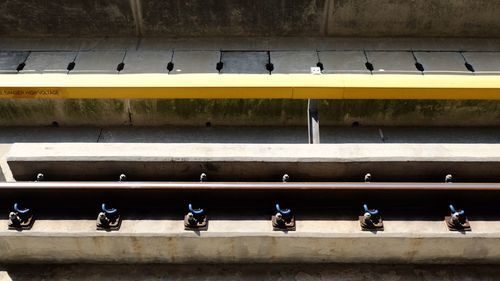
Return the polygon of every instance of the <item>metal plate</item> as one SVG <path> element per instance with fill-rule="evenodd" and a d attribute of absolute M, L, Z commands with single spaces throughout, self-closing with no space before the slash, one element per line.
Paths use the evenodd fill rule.
<path fill-rule="evenodd" d="M 384 229 L 383 221 L 381 218 L 378 223 L 374 224 L 366 224 L 365 221 L 364 216 L 359 216 L 359 220 L 362 232 L 363 231 L 383 231 Z"/>
<path fill-rule="evenodd" d="M 322 63 L 324 68 L 322 73 L 353 73 L 370 74 L 370 72 L 365 65 L 366 61 L 366 57 L 362 51 L 327 51 L 323 52 L 318 52 L 320 62 Z"/>
<path fill-rule="evenodd" d="M 9 230 L 30 230 L 32 227 L 35 221 L 35 219 L 33 215 L 27 220 L 28 221 L 19 224 L 15 223 L 15 224 L 10 222 L 10 219 L 8 226 Z"/>
<path fill-rule="evenodd" d="M 174 69 L 169 73 L 172 74 L 197 73 L 218 73 L 218 70 L 216 68 L 217 63 L 220 62 L 221 57 L 221 53 L 218 51 L 174 51 L 173 57 Z"/>
<path fill-rule="evenodd" d="M 451 216 L 446 216 L 445 219 L 445 223 L 449 230 L 452 231 L 471 231 L 471 228 L 470 223 L 466 217 L 466 219 L 464 224 L 458 226 L 453 224 L 450 222 Z"/>
<path fill-rule="evenodd" d="M 296 229 L 295 216 L 292 216 L 290 222 L 286 223 L 283 225 L 279 225 L 276 220 L 276 216 L 274 214 L 271 219 L 272 224 L 274 232 L 275 231 L 295 231 Z"/>
<path fill-rule="evenodd" d="M 135 51 L 133 52 L 127 52 L 124 62 L 125 63 L 124 68 L 120 73 L 128 74 L 129 73 L 168 73 L 169 71 L 167 68 L 168 63 L 171 62 L 172 56 L 172 51 Z"/>
<path fill-rule="evenodd" d="M 475 74 L 500 74 L 500 52 L 464 52 L 463 55 L 468 63 L 472 65 L 475 71 Z"/>
<path fill-rule="evenodd" d="M 422 74 L 415 66 L 415 60 L 411 52 L 366 52 L 368 60 L 374 66 L 373 74 Z"/>
<path fill-rule="evenodd" d="M 118 73 L 117 66 L 123 61 L 125 53 L 124 51 L 90 51 L 88 52 L 80 52 L 77 57 L 75 61 L 75 68 L 69 73 Z"/>
<path fill-rule="evenodd" d="M 201 230 L 205 231 L 208 230 L 208 220 L 207 216 L 204 216 L 203 220 L 200 222 L 198 222 L 196 226 L 191 225 L 189 222 L 188 215 L 185 215 L 184 220 L 184 224 L 185 230 L 201 231 Z"/>
<path fill-rule="evenodd" d="M 18 73 L 17 69 L 21 63 L 25 62 L 25 61 L 29 54 L 29 52 L 0 52 L 0 73 Z"/>
<path fill-rule="evenodd" d="M 100 223 L 99 216 L 97 219 L 96 224 L 96 228 L 97 230 L 106 231 L 116 231 L 120 229 L 122 220 L 120 215 L 114 222 L 113 222 L 108 225 L 104 225 Z"/>
<path fill-rule="evenodd" d="M 274 66 L 273 74 L 279 73 L 283 74 L 292 73 L 300 73 L 311 74 L 311 67 L 317 67 L 318 60 L 318 56 L 317 52 L 313 52 L 282 51 L 270 52 L 271 62 Z"/>
<path fill-rule="evenodd" d="M 269 63 L 269 57 L 267 52 L 237 52 L 227 51 L 221 53 L 221 60 L 224 64 L 221 73 L 248 74 L 269 74 L 269 72 L 266 68 L 266 64 Z"/>
<path fill-rule="evenodd" d="M 413 52 L 418 62 L 422 64 L 424 68 L 424 74 L 471 74 L 465 66 L 465 60 L 459 52 Z"/>
<path fill-rule="evenodd" d="M 76 57 L 77 53 L 75 52 L 32 52 L 26 61 L 26 65 L 20 73 L 64 73 L 69 72 L 67 68 L 69 63 L 73 62 Z"/>

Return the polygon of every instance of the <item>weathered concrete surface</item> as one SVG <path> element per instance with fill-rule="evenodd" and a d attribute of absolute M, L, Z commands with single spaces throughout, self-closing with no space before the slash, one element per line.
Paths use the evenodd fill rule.
<path fill-rule="evenodd" d="M 147 51 L 172 50 L 199 51 L 219 51 L 223 50 L 234 51 L 250 50 L 257 51 L 267 50 L 274 51 L 310 51 L 321 50 L 325 51 L 340 50 L 397 51 L 463 51 L 500 52 L 500 38 L 472 38 L 464 37 L 454 38 L 442 37 L 438 38 L 418 37 L 316 37 L 311 35 L 299 37 L 223 37 L 194 37 L 188 38 L 148 37 L 144 38 L 124 37 L 100 37 L 96 35 L 91 37 L 70 37 L 66 38 L 54 37 L 47 38 L 25 37 L 4 37 L 0 42 L 0 50 L 32 51 L 46 51 L 50 50 L 67 51 L 127 50 L 132 51 L 142 50 Z"/>
<path fill-rule="evenodd" d="M 85 35 L 130 35 L 135 34 L 136 28 L 132 11 L 129 1 L 116 0 L 110 1 L 101 1 L 59 0 L 47 2 L 48 1 L 29 0 L 25 1 L 7 0 L 0 3 L 0 33 L 4 35 L 23 36 L 40 36 L 49 35 L 69 36 L 78 34 Z"/>
<path fill-rule="evenodd" d="M 396 73 L 403 74 L 422 74 L 415 66 L 415 60 L 411 52 L 366 52 L 367 60 L 372 64 L 374 69 L 372 72 L 374 74 L 392 74 Z"/>
<path fill-rule="evenodd" d="M 500 72 L 497 65 L 500 65 L 500 53 L 478 52 L 464 52 L 463 55 L 467 62 L 472 65 L 476 74 L 495 74 Z"/>
<path fill-rule="evenodd" d="M 221 53 L 218 51 L 176 51 L 173 57 L 174 69 L 169 73 L 172 74 L 195 73 L 218 73 L 216 66 L 220 61 L 221 57 Z"/>
<path fill-rule="evenodd" d="M 170 0 L 166 1 L 154 0 L 111 1 L 101 2 L 76 0 L 43 2 L 32 0 L 23 1 L 7 0 L 0 3 L 0 35 L 7 36 L 97 36 L 161 36 L 173 37 L 222 36 L 449 36 L 495 37 L 500 35 L 500 23 L 497 16 L 500 12 L 500 7 L 496 1 L 482 0 L 426 0 L 418 1 L 366 0 L 298 0 L 284 1 L 276 0 L 242 1 Z"/>
<path fill-rule="evenodd" d="M 61 126 L 118 126 L 123 125 L 146 126 L 177 125 L 204 126 L 306 126 L 306 116 L 307 100 L 243 100 L 239 99 L 229 100 L 128 100 L 73 100 L 0 99 L 0 126 L 49 126 L 55 121 Z M 350 125 L 384 126 L 500 126 L 500 101 L 447 101 L 383 100 L 322 100 L 318 103 L 321 125 L 326 126 Z"/>
<path fill-rule="evenodd" d="M 460 53 L 456 52 L 414 52 L 415 57 L 417 61 L 423 65 L 424 69 L 424 74 L 442 74 L 446 73 L 455 74 L 473 74 L 465 67 L 465 59 Z"/>
<path fill-rule="evenodd" d="M 119 73 L 164 73 L 166 74 L 170 72 L 167 68 L 168 63 L 172 61 L 172 51 L 168 50 L 161 51 L 152 51 L 138 52 L 128 51 L 125 56 L 124 63 L 124 69 Z"/>
<path fill-rule="evenodd" d="M 472 263 L 487 264 L 500 262 L 500 227 L 496 221 L 471 221 L 472 233 L 449 232 L 443 221 L 384 221 L 385 231 L 375 233 L 361 231 L 357 220 L 297 220 L 297 230 L 289 233 L 273 231 L 269 219 L 257 220 L 246 220 L 234 219 L 228 220 L 210 219 L 208 231 L 196 232 L 184 230 L 183 222 L 180 217 L 178 220 L 149 219 L 133 220 L 124 220 L 119 232 L 101 232 L 95 230 L 95 220 L 38 220 L 30 231 L 19 232 L 7 230 L 7 220 L 1 220 L 0 241 L 0 262 L 5 263 L 53 262 L 58 263 L 191 263 L 329 263 L 333 262 L 348 263 L 394 263 L 398 264 L 419 263 L 450 263 L 457 264 Z"/>
<path fill-rule="evenodd" d="M 302 144 L 156 144 L 132 143 L 125 144 L 115 143 L 108 144 L 92 143 L 48 143 L 26 144 L 18 143 L 13 145 L 6 158 L 15 180 L 26 181 L 33 180 L 34 175 L 41 172 L 45 174 L 47 180 L 111 180 L 122 173 L 139 180 L 188 180 L 197 179 L 201 173 L 208 173 L 213 181 L 274 181 L 281 178 L 284 173 L 288 173 L 297 181 L 336 181 L 358 181 L 368 172 L 375 174 L 380 181 L 390 181 L 394 178 L 421 181 L 442 181 L 444 176 L 450 173 L 468 181 L 498 181 L 500 164 L 500 144 L 324 144 L 312 145 Z"/>
<path fill-rule="evenodd" d="M 370 74 L 369 70 L 365 66 L 366 61 L 366 57 L 362 51 L 324 51 L 318 53 L 319 58 L 319 62 L 323 64 L 324 68 L 323 73 L 327 74 L 330 73 L 359 73 Z"/>
<path fill-rule="evenodd" d="M 0 124 L 10 126 L 34 126 L 67 125 L 71 124 L 78 125 L 102 125 L 106 124 L 111 125 L 115 124 L 126 125 L 130 124 L 128 100 L 49 100 L 27 99 L 17 99 L 15 100 L 0 100 Z"/>
<path fill-rule="evenodd" d="M 69 280 L 122 281 L 156 281 L 160 280 L 169 281 L 191 280 L 210 281 L 216 280 L 225 281 L 239 280 L 244 281 L 311 281 L 315 280 L 326 281 L 371 281 L 375 280 L 384 281 L 394 281 L 398 280 L 411 281 L 496 281 L 500 276 L 500 269 L 495 265 L 482 266 L 478 265 L 389 265 L 336 264 L 316 265 L 279 264 L 273 265 L 266 264 L 236 265 L 119 265 L 23 265 L 16 265 L 2 266 L 0 270 L 0 281 L 20 281 L 43 280 L 65 281 Z"/>
<path fill-rule="evenodd" d="M 266 65 L 270 62 L 269 54 L 266 52 L 259 51 L 261 52 L 222 52 L 221 57 L 221 61 L 224 65 L 220 73 L 237 74 L 243 74 L 247 73 L 258 74 L 270 74 L 270 71 L 266 69 Z"/>
<path fill-rule="evenodd" d="M 77 52 L 31 52 L 27 59 L 25 63 L 26 65 L 21 72 L 24 73 L 64 73 L 68 72 L 68 65 L 75 60 L 77 56 Z"/>

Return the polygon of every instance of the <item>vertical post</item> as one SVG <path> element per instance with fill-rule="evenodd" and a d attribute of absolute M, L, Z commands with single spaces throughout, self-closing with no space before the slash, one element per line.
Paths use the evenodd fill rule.
<path fill-rule="evenodd" d="M 312 144 L 318 144 L 320 143 L 319 120 L 318 108 L 317 104 L 317 100 L 312 99 L 308 99 L 308 127 L 309 143 Z"/>

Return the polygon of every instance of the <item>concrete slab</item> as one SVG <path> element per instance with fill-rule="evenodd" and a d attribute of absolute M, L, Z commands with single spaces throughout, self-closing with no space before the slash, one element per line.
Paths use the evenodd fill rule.
<path fill-rule="evenodd" d="M 488 264 L 500 262 L 500 240 L 497 221 L 477 221 L 478 228 L 471 220 L 471 225 L 474 231 L 465 234 L 448 231 L 443 221 L 412 221 L 409 228 L 407 221 L 395 221 L 385 220 L 386 227 L 384 231 L 375 233 L 361 231 L 357 221 L 330 220 L 312 221 L 297 220 L 297 231 L 285 233 L 273 231 L 269 220 L 225 220 L 211 219 L 208 231 L 197 232 L 185 231 L 182 220 L 134 220 L 124 219 L 119 232 L 96 232 L 94 220 L 50 220 L 38 219 L 30 231 L 19 232 L 7 230 L 7 220 L 0 220 L 1 225 L 0 262 L 5 263 L 23 262 L 70 263 L 162 263 L 189 264 L 242 263 L 374 263 L 415 264 L 428 262 L 462 264 L 469 263 Z"/>
<path fill-rule="evenodd" d="M 20 73 L 64 73 L 68 72 L 68 67 L 69 63 L 73 62 L 77 56 L 77 52 L 31 52 L 29 56 L 26 61 L 26 65 Z"/>
<path fill-rule="evenodd" d="M 459 52 L 414 52 L 415 57 L 419 63 L 423 64 L 424 70 L 424 74 L 471 74 L 465 66 L 465 60 Z"/>
<path fill-rule="evenodd" d="M 124 61 L 125 65 L 124 68 L 119 74 L 145 73 L 163 73 L 168 74 L 167 64 L 171 61 L 172 57 L 172 51 L 128 51 L 125 57 Z"/>
<path fill-rule="evenodd" d="M 272 264 L 246 264 L 230 265 L 226 264 L 204 265 L 170 265 L 166 264 L 158 265 L 139 265 L 135 264 L 121 265 L 89 265 L 85 264 L 71 265 L 26 264 L 8 265 L 0 267 L 0 281 L 23 281 L 42 280 L 65 281 L 69 280 L 82 281 L 86 280 L 101 281 L 134 281 L 138 280 L 151 281 L 156 280 L 173 281 L 190 280 L 211 281 L 215 280 L 224 281 L 273 281 L 277 280 L 290 281 L 351 281 L 355 280 L 360 281 L 393 281 L 397 280 L 414 281 L 430 280 L 437 281 L 495 281 L 500 275 L 500 270 L 497 265 L 397 265 L 328 264 Z"/>
<path fill-rule="evenodd" d="M 464 52 L 463 54 L 467 62 L 472 65 L 476 74 L 500 74 L 500 52 Z"/>
<path fill-rule="evenodd" d="M 366 61 L 366 57 L 362 51 L 318 51 L 319 60 L 324 66 L 323 74 L 340 73 L 349 73 L 370 74 L 370 72 L 365 65 Z"/>
<path fill-rule="evenodd" d="M 283 2 L 279 0 L 261 1 L 253 3 L 243 1 L 228 3 L 213 2 L 208 6 L 204 0 L 190 0 L 181 4 L 167 1 L 153 1 L 146 3 L 141 3 L 143 34 L 147 36 L 193 37 L 238 36 L 290 36 L 294 34 L 320 36 L 320 26 L 323 22 L 322 15 L 327 1 L 299 0 L 291 2 Z"/>
<path fill-rule="evenodd" d="M 117 68 L 118 64 L 122 63 L 125 56 L 125 51 L 91 51 L 87 52 L 79 52 L 77 57 L 75 61 L 75 68 L 69 73 L 118 73 Z"/>
<path fill-rule="evenodd" d="M 221 59 L 221 51 L 174 51 L 173 57 L 174 69 L 169 73 L 172 74 L 197 73 L 211 73 L 215 74 L 219 72 L 216 70 L 217 63 L 219 63 Z"/>
<path fill-rule="evenodd" d="M 302 73 L 307 74 L 311 74 L 311 67 L 317 67 L 318 60 L 318 55 L 316 51 L 301 52 L 287 51 L 289 52 L 277 51 L 270 52 L 271 62 L 274 66 L 273 74 Z"/>
<path fill-rule="evenodd" d="M 269 72 L 266 68 L 266 66 L 269 62 L 269 56 L 267 52 L 253 52 L 223 51 L 221 55 L 221 61 L 224 63 L 223 68 L 219 73 L 228 74 L 269 74 Z"/>
<path fill-rule="evenodd" d="M 320 129 L 321 139 L 321 143 L 325 144 L 330 143 L 382 143 L 377 127 L 333 127 L 321 126 Z M 405 133 L 412 134 L 408 129 Z"/>
<path fill-rule="evenodd" d="M 273 181 L 286 173 L 290 174 L 298 181 L 323 180 L 328 181 L 343 180 L 359 180 L 368 171 L 378 175 L 379 181 L 390 181 L 395 178 L 419 181 L 442 181 L 443 175 L 451 173 L 469 181 L 500 181 L 497 171 L 500 167 L 500 144 L 320 144 L 316 145 L 298 144 L 158 144 L 132 143 L 128 144 L 80 143 L 38 143 L 36 144 L 14 144 L 7 156 L 7 161 L 16 180 L 31 180 L 34 174 L 43 171 L 49 178 L 61 180 L 101 180 L 112 179 L 124 172 L 131 175 L 135 175 L 142 180 L 191 180 L 203 172 L 208 172 L 214 180 L 226 181 L 237 180 L 246 180 Z M 80 172 L 86 170 L 85 176 Z"/>
<path fill-rule="evenodd" d="M 307 143 L 307 127 L 259 127 L 251 126 L 223 127 L 219 126 L 213 127 L 200 126 L 196 127 L 192 126 L 169 126 L 167 127 L 124 127 L 104 128 L 99 142 L 108 143 L 209 143 Z"/>
<path fill-rule="evenodd" d="M 25 62 L 25 61 L 29 54 L 29 52 L 17 52 L 14 51 L 10 52 L 0 52 L 0 74 L 3 73 L 18 73 L 17 69 L 21 63 Z"/>
<path fill-rule="evenodd" d="M 433 128 L 417 128 L 386 127 L 382 128 L 378 128 L 382 131 L 385 138 L 383 142 L 390 143 L 457 143 L 500 143 L 500 132 L 493 128 L 469 128 L 465 130 L 458 128 L 435 127 Z"/>
<path fill-rule="evenodd" d="M 132 36 L 137 35 L 134 17 L 129 1 L 114 0 L 102 2 L 90 2 L 58 0 L 49 2 L 42 2 L 35 0 L 29 0 L 21 2 L 13 1 L 5 2 L 0 7 L 0 14 L 5 15 L 0 20 L 0 33 L 3 35 L 11 35 L 19 37 L 41 37 L 45 36 L 49 37 L 53 36 L 60 37 L 91 36 L 114 36 L 125 35 Z"/>
<path fill-rule="evenodd" d="M 67 128 L 50 127 L 46 126 L 47 127 L 0 127 L 0 144 L 8 144 L 26 142 L 30 143 L 43 142 L 97 142 L 101 129 L 95 127 L 77 128 L 79 127 Z"/>
<path fill-rule="evenodd" d="M 373 65 L 374 69 L 373 74 L 422 74 L 421 71 L 417 70 L 415 66 L 415 60 L 411 52 L 368 52 L 367 50 L 366 54 L 369 62 Z"/>

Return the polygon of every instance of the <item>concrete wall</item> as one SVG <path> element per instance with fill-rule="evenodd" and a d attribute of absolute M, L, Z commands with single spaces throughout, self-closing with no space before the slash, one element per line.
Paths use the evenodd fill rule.
<path fill-rule="evenodd" d="M 106 1 L 80 0 L 59 0 L 49 1 L 27 0 L 4 0 L 0 5 L 0 36 L 97 36 L 163 36 L 167 37 L 186 36 L 371 36 L 451 36 L 492 37 L 500 35 L 499 5 L 497 0 L 431 0 L 409 1 L 377 0 L 262 0 L 255 1 L 215 0 L 112 0 Z"/>
<path fill-rule="evenodd" d="M 307 121 L 306 116 L 307 100 L 136 100 L 65 100 L 1 99 L 0 104 L 0 126 L 48 126 L 52 125 L 71 126 L 90 126 L 127 125 L 142 126 L 175 125 L 210 126 L 220 125 L 243 126 L 305 126 Z M 447 101 L 383 100 L 324 100 L 319 103 L 320 125 L 341 125 L 436 126 L 500 126 L 500 101 Z"/>

